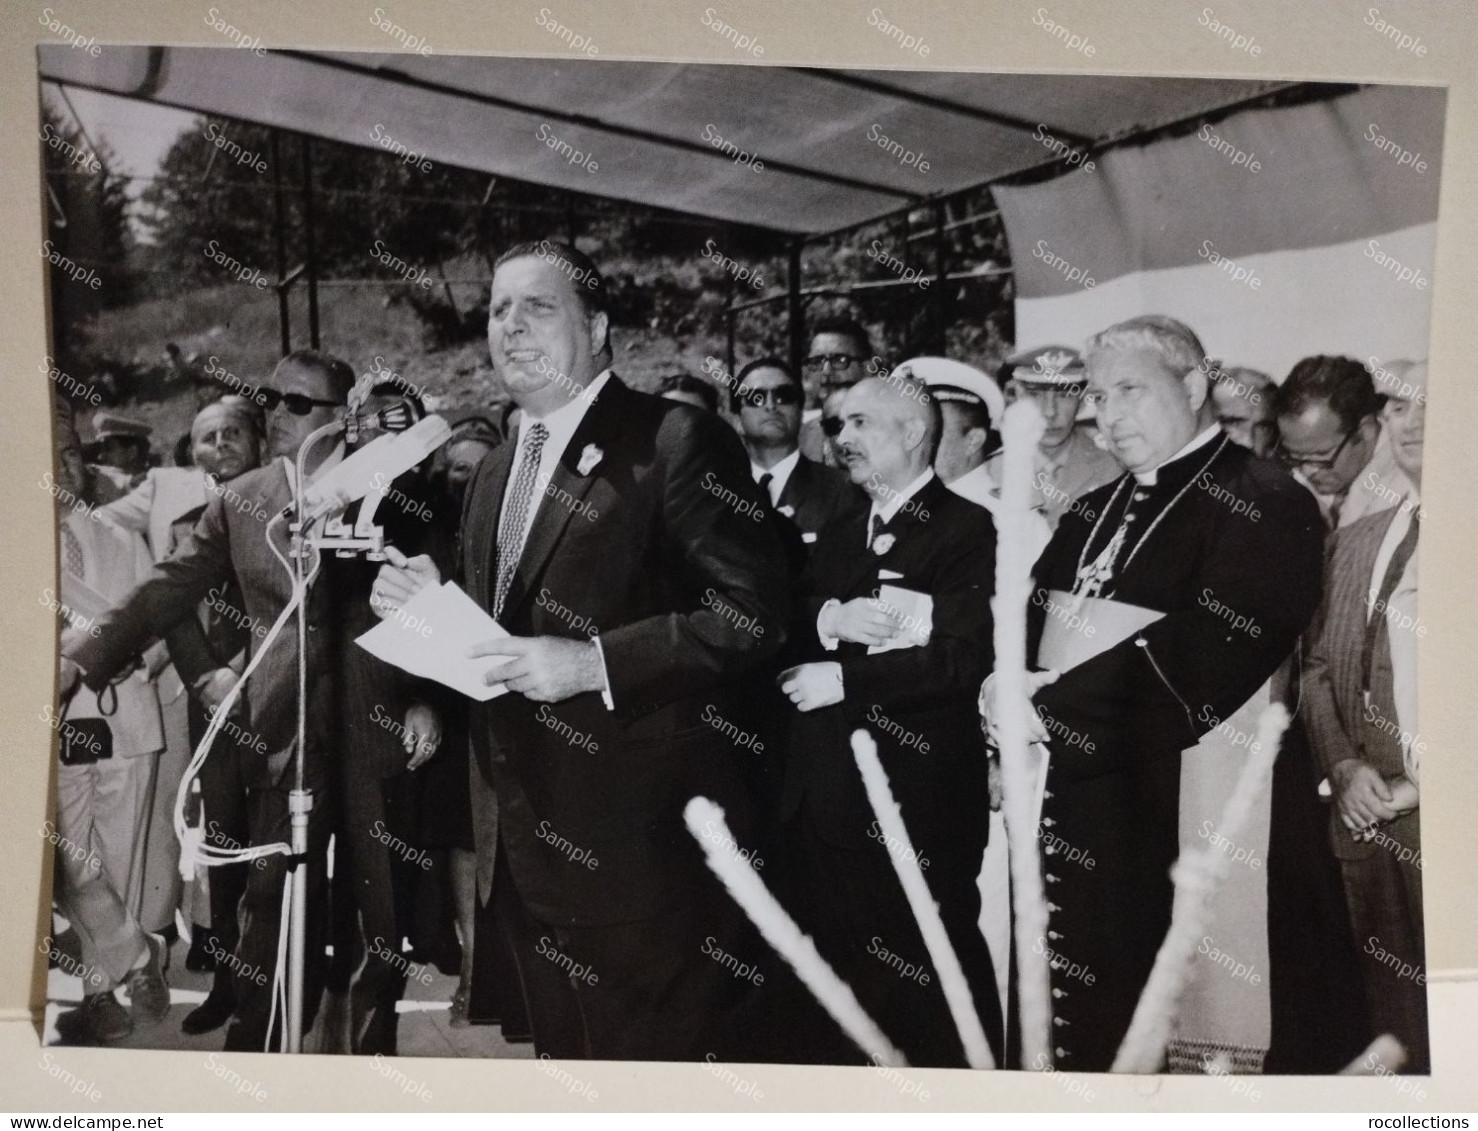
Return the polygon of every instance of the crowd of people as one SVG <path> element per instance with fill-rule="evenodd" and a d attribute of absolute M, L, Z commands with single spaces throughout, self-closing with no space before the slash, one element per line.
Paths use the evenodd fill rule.
<path fill-rule="evenodd" d="M 510 409 L 461 419 L 437 457 L 381 489 L 386 561 L 327 556 L 308 600 L 305 769 L 311 790 L 306 1006 L 346 1001 L 347 1051 L 392 1053 L 406 979 L 434 952 L 459 973 L 453 1023 L 495 1023 L 548 1057 L 864 1063 L 864 1055 L 772 951 L 709 870 L 682 813 L 695 795 L 722 806 L 729 832 L 703 835 L 756 870 L 910 1065 L 964 1066 L 962 1040 L 891 857 L 852 758 L 851 733 L 869 730 L 998 1065 L 1021 1068 L 1012 965 L 981 922 L 1010 918 L 1005 881 L 985 864 L 1002 837 L 998 726 L 1009 704 L 995 690 L 992 603 L 998 535 L 1028 539 L 1036 564 L 1027 621 L 1034 736 L 1050 753 L 1041 818 L 1055 1062 L 1065 1070 L 1108 1070 L 1168 928 L 1180 834 L 1180 754 L 1210 739 L 1259 692 L 1293 711 L 1272 786 L 1267 916 L 1272 1032 L 1267 1071 L 1336 1072 L 1383 1032 L 1399 1038 L 1409 1071 L 1427 1071 L 1415 690 L 1416 560 L 1426 363 L 1307 357 L 1282 379 L 1210 359 L 1191 326 L 1153 314 L 1111 325 L 1081 345 L 1025 349 L 991 372 L 942 356 L 885 362 L 854 320 L 818 322 L 801 373 L 779 356 L 665 378 L 656 396 L 632 390 L 615 372 L 600 269 L 575 247 L 544 241 L 509 248 L 493 271 L 487 345 Z M 60 476 L 85 506 L 61 518 L 63 631 L 58 906 L 79 935 L 91 1037 L 115 1041 L 168 1009 L 161 941 L 180 899 L 179 869 L 170 813 L 185 759 L 290 598 L 285 536 L 267 521 L 289 505 L 302 440 L 343 415 L 357 378 L 342 359 L 304 350 L 283 357 L 253 403 L 230 395 L 202 405 L 190 434 L 191 467 L 145 469 L 63 452 Z M 297 720 L 297 642 L 286 632 L 251 676 L 201 775 L 192 815 L 210 844 L 237 848 L 286 840 Z M 287 857 L 210 868 L 208 906 L 195 900 L 191 956 L 214 961 L 214 990 L 182 1023 L 192 1034 L 227 1026 L 227 1049 L 281 1047 L 272 1001 Z M 353 641 L 431 586 L 451 579 L 509 634 L 473 648 L 498 696 L 475 700 L 377 659 Z M 1041 409 L 1030 515 L 1001 517 L 1001 417 L 1019 399 Z M 112 757 L 78 755 L 81 719 L 106 721 Z M 393 375 L 374 387 L 369 405 L 424 406 Z M 346 458 L 343 439 L 303 463 L 310 482 Z"/>

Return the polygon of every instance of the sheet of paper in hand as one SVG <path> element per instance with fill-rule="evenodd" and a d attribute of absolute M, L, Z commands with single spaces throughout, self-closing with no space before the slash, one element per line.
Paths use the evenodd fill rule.
<path fill-rule="evenodd" d="M 891 640 L 883 644 L 870 646 L 868 650 L 869 655 L 902 648 L 927 646 L 932 631 L 933 599 L 927 594 L 894 585 L 884 584 L 879 587 L 877 599 L 887 610 L 897 616 L 901 620 L 902 631 Z"/>
<path fill-rule="evenodd" d="M 494 657 L 468 658 L 468 650 L 475 644 L 510 635 L 454 582 L 426 587 L 354 642 L 374 656 L 411 674 L 432 679 L 482 702 L 506 693 L 504 684 L 486 684 L 484 677 L 489 668 L 508 661 Z"/>

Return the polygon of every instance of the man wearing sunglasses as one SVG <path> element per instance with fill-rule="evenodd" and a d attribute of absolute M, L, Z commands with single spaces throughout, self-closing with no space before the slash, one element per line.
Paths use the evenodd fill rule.
<path fill-rule="evenodd" d="M 113 609 L 99 617 L 93 633 L 63 637 L 59 685 L 64 700 L 80 680 L 99 691 L 155 636 L 162 637 L 209 599 L 229 607 L 223 595 L 234 580 L 239 585 L 242 607 L 223 614 L 253 627 L 249 646 L 253 652 L 290 599 L 291 579 L 273 553 L 288 556 L 286 524 L 274 526 L 269 546 L 266 522 L 291 502 L 295 456 L 308 433 L 337 419 L 354 383 L 354 371 L 342 360 L 313 350 L 299 350 L 282 359 L 257 397 L 267 410 L 268 464 L 212 488 L 203 514 L 185 540 Z M 327 801 L 335 726 L 334 695 L 343 620 L 337 586 L 321 582 L 310 592 L 307 620 L 309 689 L 305 784 L 318 801 L 309 817 L 308 924 L 304 1027 L 311 1028 L 324 984 L 327 898 L 325 862 L 332 806 Z M 288 793 L 292 787 L 298 692 L 296 635 L 289 626 L 263 659 L 244 692 L 245 718 L 237 724 L 251 846 L 290 840 Z M 242 932 L 234 955 L 222 959 L 234 973 L 235 1021 L 225 1036 L 227 1050 L 261 1051 L 267 1043 L 287 860 L 272 854 L 250 867 L 239 911 Z M 323 442 L 310 453 L 303 470 L 312 479 L 343 459 L 342 444 Z M 233 675 L 191 670 L 177 657 L 181 677 L 192 686 L 235 681 Z"/>
<path fill-rule="evenodd" d="M 751 362 L 741 369 L 731 396 L 731 406 L 738 418 L 740 436 L 749 455 L 752 478 L 768 496 L 769 503 L 799 530 L 802 542 L 810 547 L 826 524 L 860 506 L 864 496 L 843 473 L 806 457 L 798 450 L 804 389 L 784 360 L 768 356 Z"/>
<path fill-rule="evenodd" d="M 1335 530 L 1390 507 L 1413 490 L 1411 481 L 1399 467 L 1379 419 L 1382 399 L 1367 368 L 1353 358 L 1320 355 L 1299 360 L 1273 397 L 1279 436 L 1273 455 L 1316 495 L 1328 529 Z"/>

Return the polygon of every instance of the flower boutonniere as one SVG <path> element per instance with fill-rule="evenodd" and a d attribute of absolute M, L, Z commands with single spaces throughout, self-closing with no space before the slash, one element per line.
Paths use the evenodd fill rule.
<path fill-rule="evenodd" d="M 889 552 L 895 543 L 896 539 L 894 534 L 889 533 L 885 533 L 878 536 L 873 542 L 871 547 L 874 553 L 880 556 Z"/>
<path fill-rule="evenodd" d="M 587 445 L 582 452 L 577 467 L 577 473 L 582 477 L 588 476 L 603 458 L 604 454 L 601 448 L 592 443 Z"/>

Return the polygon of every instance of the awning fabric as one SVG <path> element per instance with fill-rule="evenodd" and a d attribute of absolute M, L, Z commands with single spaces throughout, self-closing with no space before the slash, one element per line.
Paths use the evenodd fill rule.
<path fill-rule="evenodd" d="M 1281 379 L 1299 358 L 1323 352 L 1383 360 L 1426 357 L 1435 254 L 1435 234 L 1446 93 L 1441 88 L 1377 86 L 1298 106 L 1242 111 L 1181 137 L 1109 150 L 1098 158 L 1094 172 L 1076 171 L 1037 185 L 995 189 L 1010 243 L 1017 286 L 1017 340 L 1022 348 L 1056 342 L 1072 345 L 1119 319 L 1156 311 L 1179 318 L 1196 328 L 1208 350 L 1229 365 L 1251 365 Z"/>
<path fill-rule="evenodd" d="M 225 115 L 373 148 L 384 134 L 429 160 L 557 187 L 796 234 L 827 232 L 867 221 L 917 202 L 990 182 L 1053 158 L 1053 144 L 1078 148 L 1215 111 L 1282 84 L 1239 81 L 892 71 L 851 71 L 733 65 L 270 50 L 263 56 L 237 48 L 104 46 L 97 57 L 58 44 L 38 47 L 41 78 L 211 114 Z"/>

